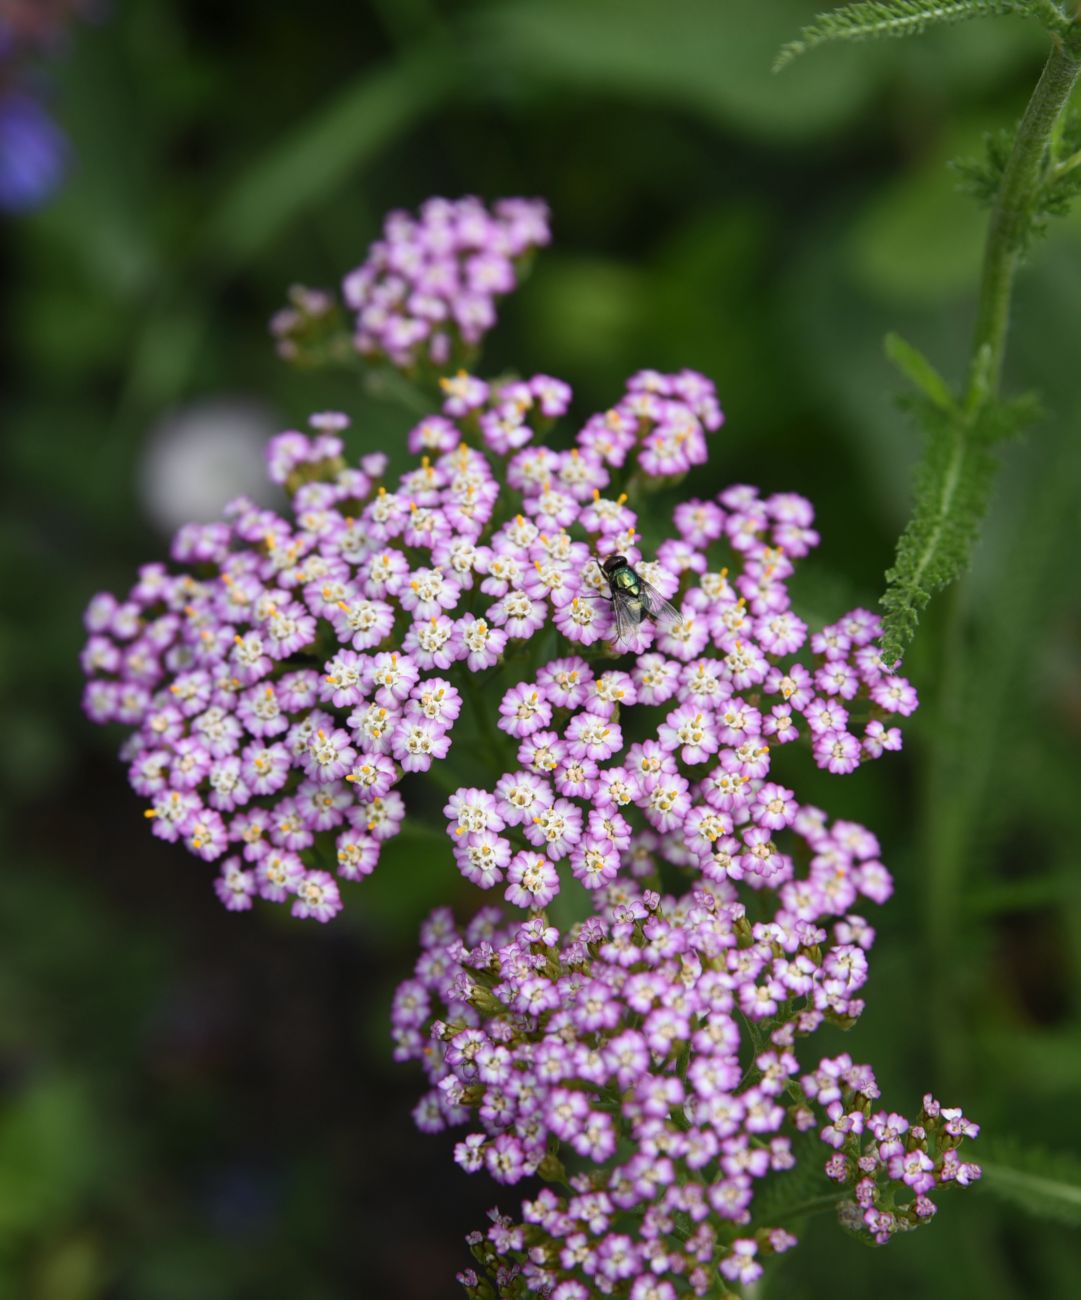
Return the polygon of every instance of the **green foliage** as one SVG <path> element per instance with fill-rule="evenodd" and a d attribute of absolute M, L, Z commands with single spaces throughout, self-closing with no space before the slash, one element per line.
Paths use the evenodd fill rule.
<path fill-rule="evenodd" d="M 1081 115 L 1074 109 L 1064 119 L 1061 130 L 1042 160 L 1039 176 L 1029 202 L 1020 214 L 1015 236 L 1015 248 L 1024 254 L 1036 239 L 1045 235 L 1051 218 L 1066 216 L 1081 191 Z M 957 159 L 951 165 L 958 178 L 958 188 L 985 207 L 992 207 L 999 195 L 1017 132 L 1005 129 L 985 135 L 983 157 Z"/>
<path fill-rule="evenodd" d="M 1074 1227 L 1081 1227 L 1081 1156 L 1071 1152 L 1029 1148 L 1007 1140 L 997 1140 L 986 1144 L 987 1157 L 981 1154 L 980 1163 L 983 1170 L 983 1182 L 989 1191 L 1038 1218 L 1053 1220 Z"/>
<path fill-rule="evenodd" d="M 955 159 L 950 165 L 958 177 L 958 188 L 984 206 L 989 208 L 998 194 L 1017 131 L 1012 128 L 985 134 L 984 140 L 984 157 Z"/>
<path fill-rule="evenodd" d="M 1038 233 L 1042 233 L 1049 217 L 1067 215 L 1074 199 L 1081 193 L 1081 112 L 1073 108 L 1066 116 L 1046 164 L 1040 189 L 1037 196 L 1035 217 Z"/>
<path fill-rule="evenodd" d="M 813 23 L 803 28 L 799 38 L 785 45 L 779 53 L 774 65 L 774 71 L 781 70 L 801 55 L 818 46 L 833 42 L 905 37 L 919 34 L 931 28 L 987 16 L 1012 14 L 1038 18 L 1053 31 L 1065 27 L 1065 19 L 1050 0 L 895 0 L 888 2 L 869 0 L 819 14 Z"/>
<path fill-rule="evenodd" d="M 893 357 L 924 402 L 964 368 L 983 215 L 957 197 L 942 165 L 1020 109 L 1037 75 L 1043 28 L 1004 20 L 947 29 L 922 42 L 825 50 L 771 79 L 771 54 L 828 0 L 585 0 L 389 0 L 373 5 L 145 1 L 111 6 L 57 67 L 55 107 L 72 139 L 73 172 L 50 208 L 3 227 L 12 355 L 3 393 L 3 482 L 11 496 L 0 526 L 0 677 L 10 696 L 4 770 L 10 867 L 0 901 L 0 1018 L 6 1097 L 0 1133 L 0 1295 L 49 1300 L 319 1300 L 443 1295 L 492 1194 L 449 1162 L 448 1143 L 412 1133 L 418 1074 L 390 1066 L 386 1021 L 393 984 L 416 960 L 416 920 L 446 894 L 446 834 L 401 836 L 336 928 L 221 914 L 206 873 L 145 835 L 107 737 L 78 723 L 80 611 L 93 590 L 120 587 L 162 550 L 135 487 L 154 421 L 170 404 L 225 390 L 267 402 L 284 428 L 320 408 L 354 413 L 351 453 L 397 445 L 410 421 L 334 374 L 300 375 L 276 362 L 265 325 L 292 282 L 326 285 L 359 260 L 388 208 L 412 206 L 431 193 L 534 193 L 550 199 L 556 236 L 524 291 L 507 301 L 485 362 L 548 371 L 573 381 L 578 411 L 602 410 L 634 368 L 695 366 L 715 378 L 728 415 L 704 494 L 737 480 L 804 492 L 815 502 L 824 545 L 800 570 L 800 600 L 821 621 L 873 599 L 907 501 L 911 433 L 884 394 L 893 379 L 878 342 L 891 327 L 920 342 L 936 368 L 898 346 Z M 866 1016 L 834 1045 L 872 1063 L 900 1110 L 930 1085 L 985 1124 L 972 1158 L 1004 1128 L 1031 1146 L 1074 1127 L 1081 1069 L 1081 900 L 1077 826 L 1078 406 L 1074 358 L 1081 271 L 1076 228 L 1064 226 L 1033 261 L 1011 339 L 1011 381 L 1044 392 L 1057 418 L 1002 474 L 968 583 L 960 718 L 920 710 L 906 730 L 906 751 L 842 781 L 800 768 L 815 802 L 876 829 L 898 887 L 880 911 Z M 772 1260 L 762 1293 L 787 1300 L 1072 1296 L 1081 1268 L 1077 1231 L 1033 1222 L 1020 1250 L 1015 1204 L 987 1184 L 944 1200 L 934 1227 L 876 1253 L 839 1230 L 833 1214 L 805 1212 L 798 1249 Z M 754 1208 L 779 1215 L 816 1201 L 816 1145 L 803 1189 L 796 1170 L 767 1178 Z M 928 625 L 910 652 L 908 669 L 925 696 L 939 686 L 940 628 Z M 942 914 L 949 960 L 928 963 L 929 925 Z M 928 750 L 949 740 L 950 765 L 927 776 Z M 1064 130 L 1052 153 L 1063 180 L 1074 144 Z M 464 881 L 455 912 L 476 903 Z"/>
<path fill-rule="evenodd" d="M 948 385 L 927 358 L 917 349 L 896 333 L 890 333 L 885 340 L 886 355 L 938 411 L 952 414 L 955 409 L 955 399 Z"/>
<path fill-rule="evenodd" d="M 9 1241 L 29 1237 L 51 1221 L 62 1221 L 76 1209 L 97 1181 L 100 1164 L 110 1158 L 99 1137 L 93 1098 L 81 1082 L 70 1078 L 40 1080 L 7 1105 L 0 1121 L 0 1240 Z"/>
<path fill-rule="evenodd" d="M 1048 170 L 1044 185 L 1038 197 L 1037 222 L 1041 217 L 1060 216 L 1067 215 L 1074 199 L 1081 193 L 1081 157 L 1075 156 L 1064 163 L 1054 166 Z M 1039 229 L 1043 231 L 1043 222 Z"/>
<path fill-rule="evenodd" d="M 1040 403 L 1031 394 L 1006 402 L 985 393 L 978 402 L 961 407 L 925 356 L 894 334 L 887 338 L 887 353 L 921 392 L 904 403 L 924 435 L 924 450 L 915 475 L 915 500 L 910 518 L 898 541 L 894 565 L 886 572 L 887 588 L 880 601 L 884 610 L 883 655 L 888 663 L 900 658 L 914 636 L 920 615 L 934 594 L 957 579 L 967 568 L 992 496 L 998 463 L 997 446 L 1037 420 Z"/>
<path fill-rule="evenodd" d="M 965 570 L 989 504 L 996 468 L 995 446 L 1034 421 L 1039 405 L 1030 395 L 1004 403 L 998 394 L 1014 274 L 1019 256 L 1050 215 L 1066 211 L 1073 196 L 1081 190 L 1077 177 L 1079 133 L 1071 126 L 1067 106 L 1078 75 L 1079 63 L 1062 42 L 1056 42 L 1012 140 L 989 136 L 986 162 L 962 168 L 969 190 L 994 207 L 986 242 L 974 350 L 963 407 L 944 397 L 940 387 L 927 392 L 928 364 L 910 349 L 894 350 L 904 370 L 924 394 L 912 408 L 927 440 L 917 473 L 915 508 L 898 543 L 895 566 L 887 572 L 883 650 L 889 661 L 899 657 L 914 635 L 919 615 L 933 593 L 955 580 Z M 1054 159 L 1064 140 L 1075 146 L 1070 157 L 1059 165 Z"/>

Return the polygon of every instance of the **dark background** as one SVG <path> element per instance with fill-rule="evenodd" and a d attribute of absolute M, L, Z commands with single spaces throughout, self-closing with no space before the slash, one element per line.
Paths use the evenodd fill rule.
<path fill-rule="evenodd" d="M 268 433 L 331 405 L 356 413 L 352 451 L 396 444 L 411 420 L 341 378 L 298 374 L 276 361 L 265 323 L 294 281 L 331 286 L 360 259 L 389 207 L 413 207 L 430 194 L 544 195 L 552 206 L 555 240 L 520 293 L 505 302 L 484 366 L 556 373 L 575 385 L 578 416 L 611 403 L 634 368 L 696 366 L 715 378 L 729 421 L 713 444 L 712 487 L 744 480 L 813 497 L 824 539 L 803 594 L 822 619 L 876 598 L 907 510 L 918 439 L 898 410 L 881 336 L 899 328 L 956 380 L 964 370 L 985 217 L 957 192 L 946 162 L 1019 113 L 1041 62 L 1041 35 L 1009 19 L 972 25 L 910 43 L 821 51 L 774 79 L 771 56 L 814 9 L 800 0 L 393 0 L 347 5 L 326 0 L 118 0 L 50 67 L 52 105 L 72 138 L 74 165 L 63 191 L 40 213 L 1 228 L 3 483 L 0 642 L 4 863 L 0 902 L 0 1296 L 31 1300 L 443 1300 L 497 1189 L 451 1165 L 452 1138 L 416 1135 L 409 1119 L 420 1077 L 390 1063 L 386 1027 L 391 989 L 411 969 L 417 921 L 436 900 L 470 901 L 453 869 L 403 841 L 328 928 L 296 924 L 272 909 L 228 917 L 212 894 L 212 869 L 150 838 L 114 753 L 117 738 L 85 724 L 79 710 L 80 610 L 97 589 L 127 590 L 136 565 L 164 553 L 160 498 L 184 494 L 212 510 L 251 469 L 240 418 Z M 914 1114 L 927 1087 L 983 1123 L 982 1155 L 1009 1163 L 1009 1145 L 1081 1153 L 1079 738 L 1081 731 L 1077 344 L 1081 296 L 1081 220 L 1069 218 L 1036 250 L 1020 282 L 1006 386 L 1039 388 L 1050 415 L 1007 459 L 974 574 L 926 619 L 906 667 L 927 702 L 906 732 L 906 753 L 828 782 L 808 768 L 799 794 L 876 829 L 898 890 L 881 913 L 865 1018 L 821 1047 L 875 1063 L 888 1107 Z M 785 1298 L 1066 1296 L 1077 1293 L 1077 1238 L 995 1198 L 990 1181 L 944 1202 L 933 1227 L 874 1252 L 818 1220 L 763 1293 Z M 199 439 L 238 446 L 229 470 L 197 460 Z"/>

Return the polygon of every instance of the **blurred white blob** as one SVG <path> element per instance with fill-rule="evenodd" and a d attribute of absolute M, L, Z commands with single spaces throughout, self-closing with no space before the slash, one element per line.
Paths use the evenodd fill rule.
<path fill-rule="evenodd" d="M 219 518 L 224 504 L 236 497 L 246 495 L 258 503 L 271 504 L 280 495 L 266 477 L 265 456 L 267 441 L 279 431 L 279 423 L 268 408 L 245 398 L 215 398 L 200 400 L 170 412 L 153 428 L 146 442 L 139 473 L 139 492 L 146 517 L 168 535 L 185 522 L 210 522 Z"/>

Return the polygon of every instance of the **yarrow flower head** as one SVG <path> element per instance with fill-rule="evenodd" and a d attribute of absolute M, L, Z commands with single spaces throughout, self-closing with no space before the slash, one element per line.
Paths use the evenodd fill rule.
<path fill-rule="evenodd" d="M 443 414 L 421 423 L 420 463 L 388 489 L 382 455 L 350 468 L 343 458 L 344 415 L 314 415 L 311 433 L 282 433 L 268 448 L 269 473 L 293 498 L 286 514 L 235 501 L 221 523 L 181 528 L 173 544 L 174 567 L 147 565 L 126 601 L 98 596 L 87 611 L 86 708 L 92 719 L 133 728 L 123 752 L 156 834 L 223 866 L 219 892 L 230 908 L 247 908 L 255 896 L 294 903 L 294 914 L 328 919 L 342 904 L 335 889 L 318 908 L 296 904 L 309 875 L 333 868 L 347 881 L 369 874 L 405 812 L 395 788 L 403 774 L 424 772 L 446 756 L 471 676 L 498 673 L 512 648 L 554 624 L 558 656 L 504 690 L 495 721 L 512 764 L 490 794 L 498 815 L 482 828 L 452 817 L 453 856 L 466 877 L 522 906 L 541 907 L 560 889 L 559 863 L 589 890 L 661 857 L 717 880 L 786 881 L 792 866 L 774 841 L 797 811 L 791 792 L 768 779 L 772 751 L 806 729 L 818 764 L 844 772 L 900 742 L 885 720 L 914 706 L 912 689 L 873 655 L 878 620 L 859 610 L 815 636 L 818 652 L 810 666 L 787 662 L 807 641 L 807 628 L 791 610 L 786 584 L 794 560 L 816 542 L 808 503 L 742 486 L 676 507 L 673 537 L 647 562 L 635 546 L 637 517 L 625 499 L 605 497 L 620 459 L 642 455 L 654 425 L 645 413 L 619 455 L 595 446 L 586 431 L 562 453 L 533 441 L 537 427 L 567 410 L 569 388 L 544 376 L 500 386 L 448 380 Z M 679 622 L 662 630 L 645 619 L 635 632 L 652 649 L 624 668 L 603 670 L 594 657 L 615 635 L 599 559 L 617 548 L 679 608 Z M 721 421 L 712 388 L 699 376 L 649 373 L 633 378 L 625 404 L 644 392 L 671 405 L 693 401 L 707 429 Z M 513 409 L 520 450 L 498 452 Z M 862 736 L 848 722 L 854 702 L 871 717 Z M 888 876 L 866 869 L 880 896 L 889 890 Z M 628 720 L 653 739 L 629 743 Z"/>
<path fill-rule="evenodd" d="M 796 1243 L 788 1228 L 756 1214 L 756 1193 L 805 1158 L 817 1162 L 825 1192 L 833 1181 L 841 1221 L 878 1243 L 930 1219 L 935 1191 L 979 1177 L 979 1167 L 960 1160 L 957 1145 L 979 1128 L 927 1096 L 916 1123 L 879 1108 L 874 1072 L 843 1055 L 800 1066 L 803 1044 L 825 1021 L 849 1025 L 859 1014 L 874 930 L 851 908 L 858 890 L 831 896 L 824 876 L 858 874 L 864 831 L 804 808 L 794 823 L 811 861 L 808 875 L 759 893 L 753 923 L 730 880 L 698 886 L 677 900 L 629 883 L 598 890 L 594 914 L 563 936 L 540 916 L 517 926 L 486 908 L 461 933 L 443 910 L 425 924 L 416 975 L 399 988 L 392 1017 L 397 1057 L 422 1061 L 433 1089 L 416 1108 L 417 1123 L 428 1132 L 464 1123 L 471 1129 L 455 1148 L 458 1165 L 512 1187 L 533 1176 L 562 1187 L 527 1193 L 517 1220 L 492 1212 L 496 1227 L 472 1237 L 473 1254 L 502 1297 L 578 1295 L 707 1295 L 719 1273 L 730 1281 L 755 1281 L 763 1258 Z M 487 1295 L 474 1272 L 464 1285 L 471 1295 Z M 812 1136 L 822 1155 L 806 1154 Z"/>
<path fill-rule="evenodd" d="M 132 728 L 123 752 L 155 833 L 222 867 L 218 893 L 231 909 L 248 909 L 254 897 L 292 902 L 295 916 L 328 919 L 342 902 L 321 880 L 330 869 L 347 881 L 368 875 L 404 816 L 398 781 L 447 758 L 464 697 L 478 672 L 498 679 L 508 655 L 534 650 L 536 633 L 554 624 L 558 654 L 503 690 L 494 721 L 508 766 L 487 796 L 496 812 L 483 825 L 451 815 L 452 853 L 463 875 L 520 906 L 542 907 L 560 890 L 560 865 L 590 891 L 663 858 L 714 879 L 786 882 L 792 866 L 775 839 L 797 814 L 793 794 L 769 778 L 771 752 L 805 730 L 818 764 L 842 772 L 900 743 L 886 719 L 915 705 L 911 688 L 872 653 L 878 620 L 859 610 L 815 636 L 816 654 L 809 666 L 789 662 L 807 641 L 807 628 L 791 610 L 786 585 L 794 560 L 816 542 L 808 503 L 742 486 L 676 507 L 673 536 L 646 562 L 637 548 L 637 517 L 625 498 L 605 496 L 622 461 L 645 455 L 654 416 L 643 412 L 619 455 L 593 443 L 590 420 L 572 448 L 560 452 L 535 441 L 536 431 L 568 409 L 568 386 L 544 376 L 499 386 L 459 377 L 446 381 L 444 411 L 413 430 L 420 463 L 388 488 L 381 454 L 347 466 L 342 437 L 349 420 L 335 411 L 313 416 L 311 433 L 282 433 L 268 447 L 269 476 L 292 496 L 285 514 L 235 500 L 222 523 L 182 527 L 172 546 L 174 566 L 146 565 L 126 601 L 99 595 L 87 610 L 86 707 L 91 718 Z M 624 668 L 603 669 L 595 654 L 621 652 L 598 558 L 618 549 L 679 609 L 679 622 L 662 630 L 646 618 L 635 632 L 648 651 Z M 640 393 L 684 408 L 702 435 L 721 421 L 711 386 L 699 375 L 636 375 L 620 408 L 629 417 Z M 881 897 L 889 890 L 888 875 L 871 865 L 860 868 Z M 320 904 L 301 902 L 312 873 L 319 873 Z M 870 719 L 862 736 L 848 721 L 856 703 Z M 513 420 L 518 450 L 506 451 L 506 425 Z M 631 743 L 628 723 L 649 738 Z"/>
<path fill-rule="evenodd" d="M 353 346 L 361 356 L 408 371 L 457 365 L 475 355 L 479 343 L 496 322 L 496 301 L 516 288 L 534 251 L 550 241 L 547 206 L 541 201 L 519 198 L 501 199 L 489 208 L 476 197 L 453 200 L 430 198 L 415 217 L 401 210 L 387 215 L 382 238 L 372 245 L 364 262 L 345 277 L 342 288 L 345 306 L 354 316 Z M 300 288 L 293 292 L 291 306 L 274 318 L 272 327 L 284 355 L 294 359 L 302 346 L 319 340 L 331 321 L 332 299 Z"/>
<path fill-rule="evenodd" d="M 383 239 L 345 285 L 362 355 L 438 381 L 439 400 L 404 438 L 413 464 L 394 479 L 383 453 L 347 459 L 348 417 L 327 411 L 270 442 L 268 471 L 290 500 L 278 511 L 235 500 L 218 523 L 181 528 L 167 564 L 145 565 L 125 600 L 99 594 L 86 610 L 86 713 L 129 730 L 122 752 L 154 833 L 219 866 L 215 892 L 229 910 L 250 910 L 255 898 L 288 905 L 296 918 L 328 921 L 342 908 L 342 885 L 368 876 L 403 823 L 417 776 L 439 783 L 449 864 L 509 907 L 484 910 L 461 932 L 445 910 L 426 923 L 415 976 L 399 988 L 392 1021 L 398 1059 L 421 1061 L 431 1086 L 414 1113 L 423 1130 L 469 1123 L 455 1159 L 509 1187 L 536 1176 L 554 1183 L 469 1238 L 476 1264 L 459 1277 L 472 1297 L 669 1300 L 758 1279 L 765 1259 L 796 1244 L 790 1229 L 759 1210 L 758 1189 L 810 1158 L 845 1225 L 879 1243 L 932 1217 L 936 1191 L 980 1176 L 957 1149 L 978 1127 L 928 1096 L 916 1121 L 879 1108 L 873 1071 L 847 1057 L 807 1056 L 801 1043 L 827 1021 L 848 1028 L 860 1016 L 873 930 L 857 908 L 889 899 L 893 886 L 873 833 L 803 802 L 786 747 L 839 776 L 902 746 L 898 721 L 917 708 L 916 691 L 879 652 L 880 620 L 862 608 L 813 630 L 794 608 L 789 580 L 819 539 L 809 501 L 740 484 L 658 508 L 659 494 L 704 464 L 724 418 L 711 382 L 696 372 L 639 371 L 615 404 L 566 435 L 552 429 L 571 410 L 570 386 L 550 374 L 488 380 L 455 365 L 494 321 L 494 300 L 514 287 L 524 259 L 549 237 L 543 204 L 429 202 L 417 218 L 393 213 Z M 275 328 L 284 349 L 337 348 L 334 299 L 299 289 Z M 584 920 L 562 932 L 544 910 L 565 889 Z M 638 510 L 649 493 L 651 546 L 643 548 Z"/>

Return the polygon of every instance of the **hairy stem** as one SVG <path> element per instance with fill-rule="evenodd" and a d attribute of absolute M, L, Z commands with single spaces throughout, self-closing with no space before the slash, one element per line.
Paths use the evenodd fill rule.
<path fill-rule="evenodd" d="M 1013 282 L 1020 251 L 1021 237 L 1032 208 L 1034 192 L 1040 180 L 1046 149 L 1081 71 L 1081 58 L 1070 45 L 1056 39 L 1021 121 L 992 210 L 984 254 L 979 303 L 971 361 L 966 406 L 976 408 L 990 395 L 997 394 L 1004 354 Z"/>
<path fill-rule="evenodd" d="M 1047 150 L 1081 71 L 1081 53 L 1057 38 L 1026 108 L 992 208 L 984 254 L 976 323 L 966 393 L 953 421 L 954 442 L 949 466 L 941 484 L 940 520 L 948 520 L 963 461 L 979 434 L 979 416 L 984 406 L 997 398 L 1006 343 L 1012 290 L 1024 234 L 1043 175 Z M 923 836 L 927 940 L 939 1008 L 935 1026 L 936 1057 L 945 1081 L 955 1079 L 964 1067 L 960 1057 L 960 1006 L 951 956 L 963 886 L 965 859 L 971 828 L 948 797 L 966 760 L 958 710 L 963 688 L 965 649 L 962 594 L 955 586 L 948 596 L 943 625 L 924 796 Z"/>
<path fill-rule="evenodd" d="M 934 593 L 956 581 L 966 566 L 989 503 L 997 466 L 995 445 L 1032 419 L 1032 398 L 1004 404 L 999 396 L 1014 277 L 1046 181 L 1049 153 L 1081 69 L 1081 23 L 1074 23 L 1053 39 L 1052 49 L 1020 123 L 997 188 L 987 232 L 971 357 L 963 390 L 956 399 L 931 366 L 914 350 L 894 340 L 887 350 L 922 392 L 921 420 L 928 438 L 916 477 L 916 499 L 911 516 L 898 542 L 894 566 L 887 572 L 882 649 L 890 662 L 902 656 L 913 638 L 919 618 Z"/>

